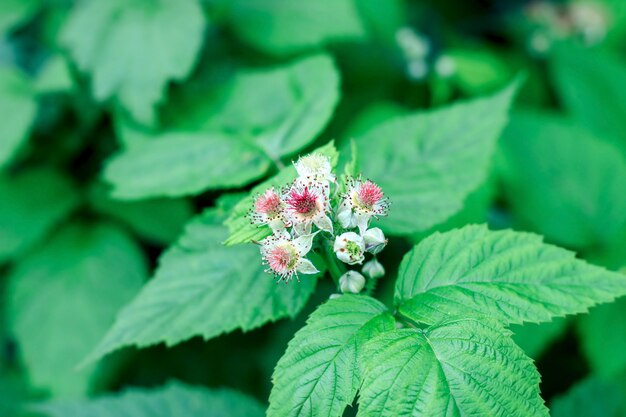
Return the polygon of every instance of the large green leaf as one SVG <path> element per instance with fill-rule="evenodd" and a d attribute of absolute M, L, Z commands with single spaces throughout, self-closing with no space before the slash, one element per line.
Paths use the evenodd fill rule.
<path fill-rule="evenodd" d="M 274 384 L 269 401 L 268 417 L 323 416 L 342 416 L 346 406 L 351 404 L 361 383 L 361 363 L 365 359 L 362 354 L 362 347 L 368 340 L 381 332 L 392 330 L 395 326 L 394 320 L 383 304 L 369 297 L 354 295 L 344 295 L 323 304 L 310 316 L 306 326 L 301 329 L 290 342 L 284 355 L 277 364 L 273 377 Z"/>
<path fill-rule="evenodd" d="M 549 321 L 552 317 L 585 312 L 590 307 L 598 303 L 607 302 L 626 293 L 626 277 L 586 263 L 576 258 L 574 253 L 542 242 L 542 237 L 533 234 L 509 231 L 490 231 L 484 226 L 473 225 L 441 234 L 437 233 L 424 240 L 405 256 L 400 266 L 399 277 L 396 283 L 395 301 L 399 308 L 400 313 L 416 321 L 431 324 L 448 317 L 455 317 L 473 312 L 510 323 L 535 322 Z"/>
<path fill-rule="evenodd" d="M 292 154 L 311 143 L 330 119 L 339 98 L 339 74 L 331 58 L 327 55 L 320 54 L 298 60 L 290 64 L 270 69 L 242 70 L 237 73 L 212 94 L 189 94 L 190 97 L 179 102 L 174 101 L 168 114 L 168 127 L 181 130 L 199 130 L 219 133 L 256 144 L 275 159 Z"/>
<path fill-rule="evenodd" d="M 365 33 L 353 0 L 319 0 L 314 2 L 304 1 L 262 0 L 226 0 L 227 5 L 225 13 L 236 34 L 243 40 L 263 51 L 275 54 L 282 54 L 294 52 L 298 50 L 319 46 L 323 43 L 334 40 L 362 38 Z"/>
<path fill-rule="evenodd" d="M 242 186 L 262 176 L 269 169 L 270 161 L 259 148 L 222 135 L 209 133 L 168 133 L 148 141 L 139 143 L 123 151 L 109 161 L 104 174 L 105 178 L 113 185 L 113 196 L 122 199 L 137 199 L 168 196 L 172 197 L 197 194 L 208 189 L 220 189 Z"/>
<path fill-rule="evenodd" d="M 9 277 L 8 298 L 8 315 L 10 325 L 17 339 L 22 357 L 34 385 L 48 390 L 56 396 L 74 396 L 86 393 L 97 383 L 98 370 L 96 365 L 76 371 L 77 362 L 84 357 L 112 323 L 116 313 L 139 289 L 146 276 L 146 265 L 140 248 L 123 232 L 112 226 L 104 224 L 90 226 L 74 224 L 62 229 L 47 242 L 22 260 Z"/>
<path fill-rule="evenodd" d="M 428 112 L 391 119 L 356 139 L 358 147 L 358 160 L 364 174 L 380 185 L 391 200 L 392 204 L 389 217 L 382 219 L 380 226 L 392 234 L 409 234 L 419 232 L 445 220 L 463 207 L 463 200 L 484 181 L 495 143 L 507 120 L 508 110 L 519 83 L 515 83 L 496 95 Z"/>
<path fill-rule="evenodd" d="M 22 142 L 27 138 L 29 130 L 36 114 L 37 104 L 34 98 L 34 93 L 31 85 L 27 79 L 21 73 L 14 69 L 9 67 L 0 67 L 0 112 L 3 116 L 3 121 L 0 125 L 0 168 L 4 167 L 15 154 Z"/>
<path fill-rule="evenodd" d="M 278 286 L 273 277 L 264 271 L 258 248 L 253 245 L 223 246 L 222 242 L 227 236 L 226 228 L 220 225 L 223 217 L 214 210 L 209 210 L 190 222 L 183 236 L 161 259 L 155 277 L 149 281 L 135 299 L 121 311 L 112 327 L 88 358 L 93 360 L 122 347 L 133 345 L 143 347 L 163 342 L 170 346 L 196 336 L 208 339 L 238 328 L 247 331 L 284 317 L 294 317 L 302 308 L 315 288 L 317 276 L 306 275 L 298 282 Z"/>
<path fill-rule="evenodd" d="M 591 247 L 608 245 L 619 236 L 626 225 L 626 160 L 614 147 L 595 137 L 581 126 L 561 117 L 544 113 L 524 111 L 513 114 L 509 125 L 503 134 L 502 147 L 506 168 L 501 171 L 505 195 L 517 219 L 527 228 L 537 231 L 558 244 L 581 249 Z"/>
<path fill-rule="evenodd" d="M 203 387 L 195 387 L 176 382 L 171 382 L 165 386 L 151 389 L 139 388 L 131 388 L 124 392 L 94 399 L 71 402 L 48 403 L 38 404 L 31 407 L 34 411 L 38 411 L 50 417 L 120 417 L 125 416 L 142 417 L 264 417 L 264 411 L 260 404 L 255 400 L 234 390 L 224 389 L 210 390 Z"/>
<path fill-rule="evenodd" d="M 62 32 L 61 39 L 80 69 L 91 74 L 93 90 L 96 100 L 103 101 L 113 98 L 123 106 L 136 120 L 145 124 L 156 123 L 155 105 L 164 100 L 167 84 L 171 80 L 183 80 L 191 72 L 202 43 L 205 26 L 203 12 L 197 0 L 110 0 L 106 1 L 88 0 L 80 2 L 75 6 Z"/>
<path fill-rule="evenodd" d="M 46 235 L 54 226 L 71 212 L 79 204 L 79 198 L 68 179 L 54 170 L 43 168 L 39 168 L 14 175 L 4 174 L 0 176 L 0 263 L 22 253 L 31 247 Z"/>
<path fill-rule="evenodd" d="M 522 348 L 527 355 L 536 360 L 540 358 L 545 351 L 557 340 L 564 335 L 568 327 L 568 320 L 564 318 L 557 318 L 551 321 L 538 324 L 534 323 L 527 323 L 523 325 L 513 325 L 510 327 L 513 333 L 513 339 L 516 344 Z"/>
<path fill-rule="evenodd" d="M 383 333 L 366 345 L 364 355 L 364 380 L 359 399 L 359 417 L 411 416 L 435 416 L 450 417 L 473 416 L 506 417 L 530 417 L 549 416 L 539 393 L 540 377 L 532 362 L 512 341 L 506 331 L 487 322 L 473 319 L 457 319 L 424 330 L 416 329 L 401 329 Z"/>

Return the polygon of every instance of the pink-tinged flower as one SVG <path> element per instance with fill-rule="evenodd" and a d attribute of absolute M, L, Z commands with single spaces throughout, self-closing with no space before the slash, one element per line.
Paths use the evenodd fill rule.
<path fill-rule="evenodd" d="M 313 153 L 299 158 L 298 161 L 294 163 L 294 165 L 302 183 L 306 184 L 310 181 L 321 182 L 335 182 L 336 178 L 332 171 L 332 167 L 330 158 L 319 153 Z"/>
<path fill-rule="evenodd" d="M 289 223 L 286 218 L 285 213 L 285 204 L 279 195 L 272 187 L 256 198 L 254 202 L 253 208 L 248 215 L 252 223 L 262 225 L 267 224 L 275 231 L 283 230 Z"/>
<path fill-rule="evenodd" d="M 288 234 L 284 233 L 270 236 L 262 241 L 260 249 L 264 264 L 268 266 L 266 272 L 274 274 L 281 281 L 289 282 L 295 275 L 298 280 L 298 273 L 307 274 L 314 274 L 319 272 L 313 264 L 304 256 L 310 251 L 314 237 L 316 233 L 301 236 L 295 239 L 291 239 Z"/>
<path fill-rule="evenodd" d="M 347 182 L 347 191 L 337 212 L 337 218 L 344 228 L 350 228 L 358 226 L 361 233 L 363 234 L 367 228 L 369 221 L 371 217 L 386 216 L 389 208 L 389 202 L 382 190 L 378 185 L 369 180 L 364 181 L 360 179 L 349 179 Z"/>
<path fill-rule="evenodd" d="M 284 199 L 286 208 L 285 210 L 288 221 L 293 225 L 295 232 L 299 235 L 303 235 L 311 233 L 312 224 L 315 224 L 319 229 L 332 233 L 333 229 L 332 222 L 327 214 L 330 210 L 328 194 L 328 184 L 316 183 L 304 184 L 296 180 L 287 192 Z"/>

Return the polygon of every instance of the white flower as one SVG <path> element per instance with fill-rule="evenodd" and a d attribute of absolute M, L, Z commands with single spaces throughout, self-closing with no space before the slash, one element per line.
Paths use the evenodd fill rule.
<path fill-rule="evenodd" d="M 352 228 L 358 226 L 361 233 L 365 233 L 371 217 L 384 216 L 387 214 L 389 203 L 381 189 L 378 185 L 369 180 L 363 181 L 360 179 L 349 179 L 347 182 L 347 191 L 337 212 L 337 219 L 344 228 Z"/>
<path fill-rule="evenodd" d="M 366 231 L 363 235 L 363 239 L 365 244 L 366 251 L 375 255 L 381 252 L 384 248 L 388 242 L 384 235 L 383 231 L 379 228 L 371 228 Z"/>
<path fill-rule="evenodd" d="M 339 260 L 350 265 L 361 264 L 364 259 L 365 245 L 362 237 L 356 233 L 352 232 L 346 232 L 336 238 L 335 240 L 333 249 Z"/>
<path fill-rule="evenodd" d="M 257 224 L 262 225 L 266 224 L 270 226 L 274 232 L 284 230 L 286 226 L 290 226 L 290 225 L 284 213 L 285 205 L 281 198 L 272 187 L 267 190 L 256 198 L 252 210 L 247 214 L 253 224 Z"/>
<path fill-rule="evenodd" d="M 382 264 L 376 259 L 372 259 L 372 260 L 365 263 L 361 271 L 370 278 L 375 279 L 379 278 L 385 275 L 385 270 Z"/>
<path fill-rule="evenodd" d="M 299 182 L 295 181 L 292 186 L 287 192 L 284 200 L 286 205 L 285 210 L 288 221 L 293 225 L 295 231 L 298 235 L 302 235 L 311 233 L 311 227 L 313 223 L 321 230 L 333 233 L 333 227 L 332 222 L 327 214 L 330 210 L 328 194 L 328 185 L 320 183 L 313 183 L 306 185 Z"/>
<path fill-rule="evenodd" d="M 297 162 L 293 163 L 296 169 L 302 183 L 308 183 L 309 181 L 322 182 L 335 182 L 336 177 L 332 172 L 332 165 L 329 157 L 318 153 L 313 153 L 299 158 Z"/>
<path fill-rule="evenodd" d="M 343 293 L 353 293 L 357 294 L 364 288 L 365 284 L 365 277 L 359 273 L 355 271 L 348 271 L 340 277 L 339 282 L 340 288 Z"/>
<path fill-rule="evenodd" d="M 314 274 L 319 272 L 312 262 L 304 257 L 311 249 L 313 238 L 317 232 L 313 234 L 304 235 L 292 240 L 286 233 L 269 236 L 261 242 L 261 254 L 264 262 L 268 267 L 267 272 L 272 273 L 282 281 L 289 282 L 295 274 L 297 280 L 299 280 L 297 273 L 308 274 Z"/>

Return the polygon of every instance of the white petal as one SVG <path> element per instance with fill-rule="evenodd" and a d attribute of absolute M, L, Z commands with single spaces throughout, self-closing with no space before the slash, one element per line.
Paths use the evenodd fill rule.
<path fill-rule="evenodd" d="M 356 219 L 356 224 L 358 227 L 361 234 L 363 235 L 366 231 L 368 227 L 371 216 L 367 214 L 358 213 L 355 215 Z"/>
<path fill-rule="evenodd" d="M 294 240 L 293 243 L 294 246 L 301 256 L 303 256 L 310 251 L 312 244 L 313 239 L 318 232 L 311 234 L 303 235 Z"/>
<path fill-rule="evenodd" d="M 324 215 L 314 220 L 314 224 L 320 229 L 330 233 L 332 234 L 333 232 L 333 227 L 332 222 L 330 219 L 327 215 Z"/>
<path fill-rule="evenodd" d="M 340 223 L 344 228 L 348 228 L 353 227 L 352 222 L 352 211 L 348 204 L 344 200 L 341 204 L 337 212 L 337 218 Z"/>
<path fill-rule="evenodd" d="M 293 228 L 297 235 L 301 236 L 303 235 L 307 235 L 311 233 L 311 223 L 297 222 L 298 223 L 294 223 L 294 227 Z"/>
<path fill-rule="evenodd" d="M 306 274 L 314 274 L 319 272 L 319 270 L 314 266 L 312 262 L 307 259 L 301 259 L 298 263 L 296 267 L 296 269 L 299 273 Z"/>

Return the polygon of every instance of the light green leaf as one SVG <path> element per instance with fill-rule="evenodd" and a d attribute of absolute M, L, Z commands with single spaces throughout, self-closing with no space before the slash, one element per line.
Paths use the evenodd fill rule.
<path fill-rule="evenodd" d="M 555 398 L 550 405 L 551 417 L 622 417 L 626 411 L 626 403 L 624 400 L 624 392 L 625 386 L 595 377 L 590 377 L 578 383 L 566 393 Z"/>
<path fill-rule="evenodd" d="M 370 297 L 354 295 L 343 295 L 321 305 L 309 318 L 306 326 L 301 329 L 290 342 L 284 355 L 277 364 L 273 377 L 274 386 L 270 395 L 267 417 L 326 416 L 342 416 L 346 406 L 351 404 L 361 383 L 361 364 L 364 359 L 361 350 L 367 340 L 382 332 L 392 330 L 396 323 L 384 305 Z"/>
<path fill-rule="evenodd" d="M 488 322 L 471 319 L 458 319 L 422 330 L 416 329 L 402 329 L 383 333 L 366 345 L 363 356 L 365 375 L 359 399 L 359 417 L 431 416 L 453 417 L 470 416 L 513 417 L 548 416 L 548 411 L 540 397 L 539 386 L 540 377 L 532 362 L 512 341 L 506 331 Z"/>
<path fill-rule="evenodd" d="M 300 1 L 268 0 L 227 0 L 226 16 L 235 32 L 242 40 L 263 51 L 274 54 L 286 54 L 309 48 L 315 47 L 327 42 L 336 40 L 364 38 L 365 32 L 353 0 L 319 0 L 314 2 Z"/>
<path fill-rule="evenodd" d="M 484 226 L 473 225 L 441 234 L 437 233 L 424 240 L 405 256 L 400 266 L 399 277 L 396 283 L 395 300 L 401 314 L 419 322 L 431 324 L 448 317 L 456 317 L 470 312 L 491 317 L 508 323 L 537 322 L 547 321 L 556 316 L 585 312 L 590 307 L 626 294 L 626 277 L 586 263 L 576 258 L 574 253 L 542 242 L 541 236 L 508 230 L 500 231 L 490 231 Z"/>
<path fill-rule="evenodd" d="M 270 161 L 261 150 L 251 145 L 218 134 L 186 133 L 169 133 L 145 142 L 138 143 L 109 160 L 104 173 L 105 179 L 113 185 L 113 196 L 120 199 L 138 199 L 160 197 L 173 197 L 198 194 L 206 190 L 240 187 L 262 176 L 269 169 Z"/>
<path fill-rule="evenodd" d="M 626 117 L 626 90 L 624 86 L 626 82 L 626 62 L 607 51 L 577 48 L 572 45 L 557 50 L 551 64 L 552 78 L 560 99 L 569 112 L 592 131 L 598 133 L 599 137 L 619 145 L 621 149 L 626 151 L 626 134 L 623 127 L 623 122 Z"/>
<path fill-rule="evenodd" d="M 146 276 L 145 260 L 139 247 L 125 233 L 110 225 L 100 224 L 92 226 L 73 225 L 61 230 L 47 242 L 22 260 L 9 277 L 8 298 L 8 314 L 10 325 L 17 339 L 22 357 L 34 385 L 50 391 L 53 395 L 63 397 L 78 396 L 88 392 L 98 383 L 99 371 L 105 370 L 94 365 L 79 371 L 75 369 L 78 361 L 85 356 L 112 323 L 116 313 L 139 289 Z M 71 328 L 71 338 L 67 333 Z"/>
<path fill-rule="evenodd" d="M 202 387 L 196 387 L 176 382 L 171 382 L 164 386 L 152 389 L 138 388 L 131 388 L 120 394 L 112 394 L 94 399 L 81 401 L 37 404 L 29 408 L 51 417 L 120 417 L 124 416 L 143 417 L 264 417 L 264 411 L 261 405 L 255 400 L 245 395 L 230 389 L 222 389 L 212 390 Z"/>
<path fill-rule="evenodd" d="M 379 184 L 392 201 L 389 217 L 382 219 L 380 227 L 392 234 L 409 234 L 424 230 L 445 220 L 462 208 L 464 199 L 484 181 L 495 143 L 507 120 L 508 110 L 519 83 L 515 83 L 494 96 L 451 106 L 447 108 L 391 119 L 356 139 L 360 166 L 366 176 Z"/>
<path fill-rule="evenodd" d="M 224 223 L 228 228 L 230 233 L 224 244 L 228 246 L 260 240 L 270 235 L 271 231 L 269 227 L 259 227 L 252 225 L 246 215 L 252 206 L 254 200 L 254 196 L 263 192 L 270 187 L 282 187 L 292 182 L 297 177 L 297 173 L 294 167 L 291 165 L 281 170 L 278 174 L 253 188 L 249 196 L 241 200 L 231 211 L 228 217 Z M 339 154 L 336 149 L 333 140 L 327 144 L 313 151 L 327 156 L 331 158 L 331 165 L 336 168 L 339 158 Z"/>
<path fill-rule="evenodd" d="M 339 73 L 330 56 L 320 54 L 295 61 L 287 65 L 271 69 L 243 70 L 237 73 L 219 89 L 212 94 L 194 94 L 184 103 L 173 102 L 168 122 L 168 127 L 181 130 L 199 130 L 218 133 L 241 140 L 256 144 L 275 159 L 292 154 L 311 143 L 328 122 L 339 99 Z"/>
<path fill-rule="evenodd" d="M 139 122 L 152 125 L 156 123 L 155 106 L 164 100 L 168 81 L 185 79 L 193 68 L 202 43 L 206 22 L 201 8 L 197 0 L 110 0 L 106 1 L 88 0 L 80 2 L 75 6 L 61 34 L 61 40 L 70 51 L 73 58 L 80 69 L 91 74 L 93 90 L 96 100 L 103 101 L 113 98 L 119 103 Z"/>
<path fill-rule="evenodd" d="M 0 2 L 0 38 L 2 38 L 19 24 L 32 17 L 37 11 L 41 4 L 41 0 L 4 0 Z"/>
<path fill-rule="evenodd" d="M 502 149 L 507 166 L 502 173 L 503 189 L 514 213 L 526 228 L 539 232 L 555 243 L 575 248 L 604 247 L 618 237 L 626 225 L 626 161 L 614 147 L 598 139 L 581 126 L 561 117 L 544 113 L 526 111 L 513 114 L 509 125 L 503 134 Z"/>
<path fill-rule="evenodd" d="M 35 118 L 37 107 L 32 87 L 27 79 L 19 72 L 15 69 L 8 67 L 0 67 L 0 112 L 3 116 L 3 121 L 0 125 L 0 168 L 4 167 L 15 154 L 19 147 L 27 137 L 31 126 Z"/>
<path fill-rule="evenodd" d="M 89 356 L 88 361 L 96 359 L 122 347 L 131 346 L 145 347 L 163 342 L 170 346 L 196 336 L 208 339 L 239 328 L 247 331 L 284 317 L 294 317 L 303 307 L 315 288 L 317 276 L 311 275 L 302 276 L 299 282 L 277 285 L 273 276 L 264 271 L 258 247 L 254 245 L 244 245 L 225 247 L 221 243 L 227 236 L 226 228 L 220 225 L 223 219 L 215 210 L 209 210 L 190 222 L 180 240 L 161 257 L 159 267 L 154 278 L 150 280 L 134 300 L 121 311 L 112 327 Z"/>
<path fill-rule="evenodd" d="M 527 323 L 523 325 L 512 325 L 511 329 L 514 334 L 513 339 L 516 344 L 521 347 L 527 355 L 536 360 L 540 358 L 549 347 L 566 332 L 568 325 L 567 319 L 561 318 L 556 318 L 552 321 L 539 324 L 531 323 Z"/>
<path fill-rule="evenodd" d="M 48 60 L 38 74 L 34 86 L 37 94 L 47 94 L 63 92 L 70 92 L 74 87 L 74 83 L 67 60 L 62 55 L 55 55 Z"/>
<path fill-rule="evenodd" d="M 43 168 L 39 168 L 14 175 L 0 174 L 0 264 L 15 256 L 23 253 L 43 238 L 53 227 L 70 213 L 79 204 L 79 196 L 68 179 L 54 170 Z"/>

